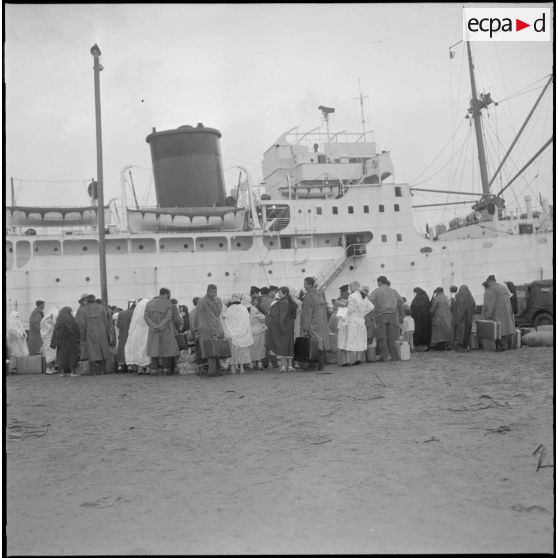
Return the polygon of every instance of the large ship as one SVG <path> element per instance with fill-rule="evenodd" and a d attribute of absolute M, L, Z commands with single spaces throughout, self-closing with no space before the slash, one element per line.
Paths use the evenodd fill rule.
<path fill-rule="evenodd" d="M 174 297 L 188 305 L 194 296 L 204 295 L 207 283 L 216 283 L 221 296 L 267 284 L 286 285 L 298 293 L 306 276 L 315 276 L 328 301 L 338 296 L 339 286 L 356 279 L 374 289 L 376 277 L 384 274 L 401 294 L 410 300 L 417 285 L 431 292 L 437 286 L 468 284 L 478 303 L 482 301 L 482 283 L 488 274 L 518 283 L 553 277 L 553 207 L 543 200 L 540 207 L 533 207 L 527 199 L 525 213 L 507 212 L 502 195 L 491 193 L 482 140 L 482 112 L 492 101 L 489 94 L 476 94 L 471 53 L 468 47 L 472 92 L 469 114 L 475 124 L 483 190 L 468 214 L 419 234 L 413 223 L 413 186 L 395 182 L 390 152 L 379 148 L 367 132 L 329 133 L 329 118 L 334 108 L 319 106 L 327 130 L 302 132 L 295 128 L 284 133 L 263 153 L 262 184 L 253 184 L 247 171 L 231 196 L 225 191 L 218 130 L 201 124 L 160 131 L 154 130 L 145 138 L 151 149 L 157 206 L 127 206 L 127 191 L 130 186 L 126 168 L 121 172 L 122 199 L 100 208 L 92 184 L 90 205 L 75 207 L 39 207 L 12 205 L 6 206 L 6 310 L 18 309 L 24 319 L 32 310 L 36 299 L 46 300 L 49 306 L 74 305 L 83 292 L 101 294 L 98 223 L 99 212 L 103 211 L 105 226 L 104 245 L 109 304 L 125 307 L 129 299 L 155 295 L 162 286 L 170 288 Z"/>

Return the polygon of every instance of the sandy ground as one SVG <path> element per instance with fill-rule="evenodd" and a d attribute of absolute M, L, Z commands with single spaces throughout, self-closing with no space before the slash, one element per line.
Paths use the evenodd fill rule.
<path fill-rule="evenodd" d="M 553 348 L 524 348 L 503 353 L 423 353 L 404 363 L 375 363 L 346 368 L 328 365 L 324 373 L 263 371 L 245 375 L 210 378 L 192 376 L 156 377 L 116 374 L 101 377 L 7 376 L 7 549 L 9 555 L 125 554 L 159 554 L 360 553 L 553 552 L 553 465 L 553 451 Z M 532 455 L 542 443 L 547 453 Z"/>

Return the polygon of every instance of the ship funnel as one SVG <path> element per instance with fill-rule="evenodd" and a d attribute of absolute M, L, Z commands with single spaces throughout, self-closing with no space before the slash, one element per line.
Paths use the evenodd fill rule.
<path fill-rule="evenodd" d="M 220 130 L 205 127 L 199 122 L 196 127 L 188 125 L 181 126 L 176 129 L 156 132 L 154 127 L 152 133 L 146 137 L 146 142 L 150 144 L 157 201 L 158 207 L 209 207 L 224 204 L 226 194 L 225 189 L 219 140 L 221 136 Z"/>

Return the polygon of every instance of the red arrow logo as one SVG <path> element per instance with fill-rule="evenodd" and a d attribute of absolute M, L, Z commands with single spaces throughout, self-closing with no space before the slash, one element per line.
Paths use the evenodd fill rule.
<path fill-rule="evenodd" d="M 519 31 L 528 27 L 530 27 L 530 24 L 526 23 L 525 22 L 521 20 L 516 18 L 516 31 Z"/>

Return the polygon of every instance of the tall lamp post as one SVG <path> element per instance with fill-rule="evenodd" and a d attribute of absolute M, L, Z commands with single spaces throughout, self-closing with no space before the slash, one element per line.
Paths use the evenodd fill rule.
<path fill-rule="evenodd" d="M 94 79 L 95 101 L 96 131 L 97 163 L 97 192 L 98 206 L 97 210 L 98 220 L 99 253 L 100 269 L 101 299 L 108 304 L 105 240 L 105 228 L 103 178 L 102 139 L 101 116 L 100 93 L 100 84 L 99 75 L 103 68 L 99 61 L 101 53 L 100 49 L 97 44 L 93 44 L 90 51 L 94 59 Z"/>

